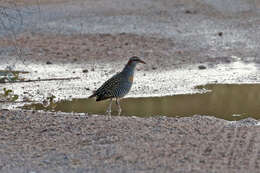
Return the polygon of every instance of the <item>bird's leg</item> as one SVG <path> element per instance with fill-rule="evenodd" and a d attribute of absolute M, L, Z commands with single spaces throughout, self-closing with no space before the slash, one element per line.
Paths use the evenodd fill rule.
<path fill-rule="evenodd" d="M 106 112 L 110 118 L 111 115 L 111 109 L 112 103 L 112 99 L 110 99 L 110 102 L 108 108 Z"/>
<path fill-rule="evenodd" d="M 118 107 L 118 116 L 120 116 L 122 109 L 121 110 L 119 99 L 116 99 L 116 103 Z"/>

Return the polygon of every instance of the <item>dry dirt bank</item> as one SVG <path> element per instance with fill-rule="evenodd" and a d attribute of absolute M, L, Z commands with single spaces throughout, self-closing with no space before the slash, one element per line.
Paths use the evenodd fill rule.
<path fill-rule="evenodd" d="M 125 117 L 114 117 L 108 121 L 105 116 L 53 113 L 37 113 L 17 111 L 1 111 L 0 116 L 0 172 L 35 172 L 39 173 L 44 172 L 206 172 L 237 172 L 259 172 L 260 162 L 260 137 L 259 133 L 260 127 L 255 120 L 249 119 L 234 123 L 229 122 L 222 120 L 204 116 L 194 116 L 190 118 L 171 118 L 161 117 L 147 118 Z"/>

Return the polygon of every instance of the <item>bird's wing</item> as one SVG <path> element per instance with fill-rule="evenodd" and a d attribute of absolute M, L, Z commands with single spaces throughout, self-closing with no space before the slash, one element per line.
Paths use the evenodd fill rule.
<path fill-rule="evenodd" d="M 120 86 L 120 83 L 122 79 L 122 77 L 120 73 L 119 73 L 115 75 L 105 82 L 96 92 L 97 95 L 101 95 L 104 94 L 108 95 L 114 91 L 114 90 Z"/>

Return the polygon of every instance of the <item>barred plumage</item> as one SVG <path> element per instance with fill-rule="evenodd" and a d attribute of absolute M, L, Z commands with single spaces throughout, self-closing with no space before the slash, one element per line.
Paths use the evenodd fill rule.
<path fill-rule="evenodd" d="M 120 116 L 121 110 L 119 102 L 119 99 L 125 96 L 130 90 L 132 85 L 134 72 L 136 64 L 139 63 L 146 63 L 143 61 L 138 57 L 135 56 L 130 58 L 127 64 L 126 64 L 124 68 L 121 72 L 116 74 L 108 80 L 88 98 L 96 97 L 96 101 L 102 101 L 100 100 L 110 99 L 111 101 L 107 111 L 110 116 L 111 110 L 111 106 L 113 97 L 114 98 L 116 98 L 116 102 L 118 106 L 118 113 Z"/>

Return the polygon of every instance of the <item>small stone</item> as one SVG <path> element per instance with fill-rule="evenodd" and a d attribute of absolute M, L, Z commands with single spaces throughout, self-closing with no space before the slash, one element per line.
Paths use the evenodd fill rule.
<path fill-rule="evenodd" d="M 89 71 L 86 69 L 85 69 L 81 72 L 86 73 Z"/>
<path fill-rule="evenodd" d="M 152 70 L 156 70 L 158 68 L 153 66 L 152 69 Z"/>
<path fill-rule="evenodd" d="M 196 13 L 195 9 L 194 11 L 190 10 L 185 10 L 185 13 L 188 14 L 195 14 Z"/>
<path fill-rule="evenodd" d="M 186 10 L 185 13 L 187 14 L 191 14 L 191 11 L 190 10 Z"/>
<path fill-rule="evenodd" d="M 51 65 L 49 64 L 54 64 L 50 61 L 47 61 L 46 64 Z"/>
<path fill-rule="evenodd" d="M 200 65 L 197 67 L 201 70 L 206 69 L 206 66 L 202 65 Z"/>
<path fill-rule="evenodd" d="M 90 88 L 85 88 L 86 90 L 90 90 Z"/>
<path fill-rule="evenodd" d="M 223 36 L 223 32 L 218 32 L 218 36 L 222 37 Z"/>

